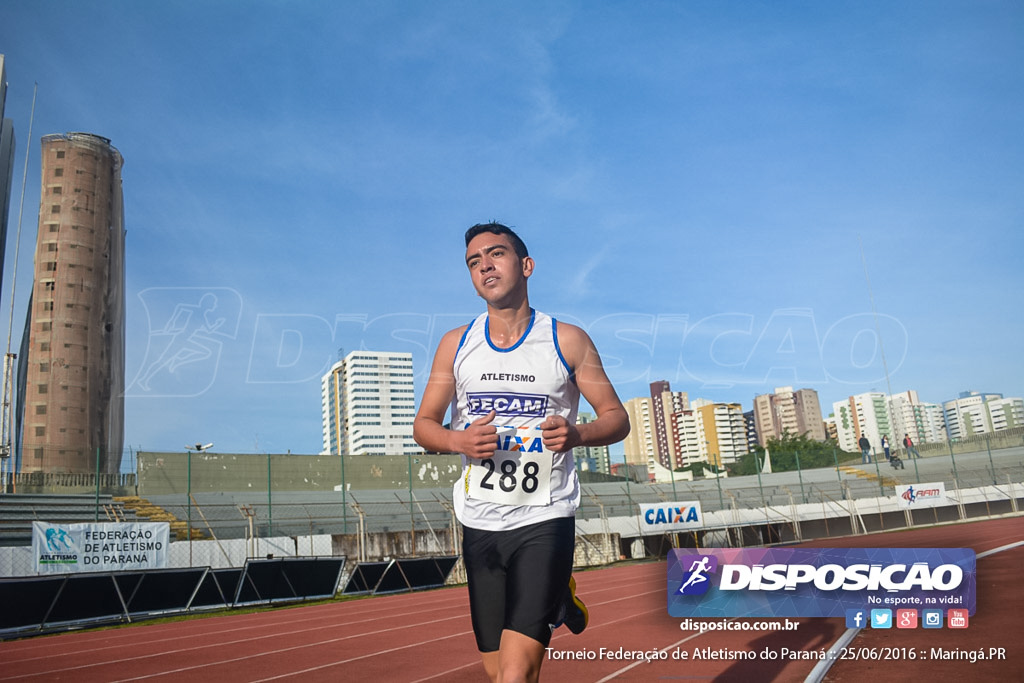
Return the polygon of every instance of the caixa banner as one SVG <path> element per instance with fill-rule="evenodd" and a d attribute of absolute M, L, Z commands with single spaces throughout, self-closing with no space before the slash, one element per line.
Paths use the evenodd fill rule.
<path fill-rule="evenodd" d="M 674 502 L 640 505 L 640 516 L 644 531 L 650 533 L 668 532 L 703 528 L 704 524 L 699 501 L 690 501 L 686 502 Z"/>
<path fill-rule="evenodd" d="M 976 559 L 974 550 L 961 548 L 759 548 L 755 549 L 676 549 L 669 555 L 667 573 L 668 613 L 674 617 L 845 617 L 847 609 L 882 608 L 960 608 L 975 613 Z"/>

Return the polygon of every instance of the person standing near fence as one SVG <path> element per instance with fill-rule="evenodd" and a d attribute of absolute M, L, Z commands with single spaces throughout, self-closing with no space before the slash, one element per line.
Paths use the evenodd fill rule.
<path fill-rule="evenodd" d="M 889 440 L 888 441 L 887 435 L 882 435 L 881 443 L 884 453 L 887 462 L 891 462 L 891 456 Z"/>
<path fill-rule="evenodd" d="M 463 557 L 467 572 L 473 630 L 486 672 L 491 680 L 537 680 L 546 648 L 557 625 L 564 622 L 575 634 L 583 630 L 589 617 L 584 604 L 576 595 L 572 572 L 576 512 L 581 493 L 572 455 L 573 447 L 607 445 L 622 440 L 629 432 L 628 416 L 606 375 L 594 343 L 582 329 L 556 320 L 530 307 L 527 284 L 535 265 L 520 237 L 505 225 L 490 223 L 475 225 L 466 232 L 466 261 L 475 291 L 485 300 L 488 310 L 466 325 L 450 331 L 441 338 L 414 426 L 414 439 L 428 451 L 461 453 L 463 471 L 452 492 L 457 516 L 464 528 Z M 598 417 L 588 424 L 576 425 L 577 407 L 581 393 Z M 451 429 L 444 427 L 444 417 L 451 406 Z"/>
<path fill-rule="evenodd" d="M 868 464 L 871 460 L 871 445 L 865 434 L 858 439 L 858 445 L 862 453 L 862 464 Z"/>
<path fill-rule="evenodd" d="M 911 438 L 908 433 L 905 433 L 903 444 L 906 450 L 908 459 L 912 457 L 915 458 L 920 458 L 920 455 L 915 446 Z"/>

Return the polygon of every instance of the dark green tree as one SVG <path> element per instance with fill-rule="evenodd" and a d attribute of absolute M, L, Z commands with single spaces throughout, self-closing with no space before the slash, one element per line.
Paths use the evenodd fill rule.
<path fill-rule="evenodd" d="M 773 472 L 792 471 L 797 470 L 797 457 L 801 469 L 808 469 L 834 466 L 837 459 L 840 465 L 849 460 L 859 460 L 861 455 L 843 452 L 833 440 L 822 442 L 808 438 L 806 434 L 794 435 L 787 433 L 778 439 L 769 439 L 767 443 Z M 743 456 L 733 465 L 729 466 L 730 474 L 736 476 L 756 474 L 760 469 L 764 460 L 765 449 L 758 445 L 754 451 Z"/>

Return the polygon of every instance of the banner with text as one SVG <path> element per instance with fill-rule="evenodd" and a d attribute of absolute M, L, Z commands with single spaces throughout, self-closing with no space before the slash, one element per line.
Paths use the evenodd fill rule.
<path fill-rule="evenodd" d="M 644 531 L 650 533 L 668 532 L 703 528 L 704 524 L 701 512 L 701 506 L 699 501 L 690 501 L 688 502 L 673 502 L 653 504 L 640 504 L 641 518 Z"/>
<path fill-rule="evenodd" d="M 911 509 L 925 507 L 933 507 L 949 505 L 943 481 L 933 483 L 920 483 L 916 485 L 896 485 L 895 490 L 898 505 L 902 508 Z"/>
<path fill-rule="evenodd" d="M 884 608 L 960 608 L 975 613 L 976 557 L 973 550 L 962 548 L 759 548 L 749 549 L 674 549 L 669 556 L 667 572 L 668 613 L 675 617 L 843 617 L 848 609 Z"/>
<path fill-rule="evenodd" d="M 166 568 L 169 539 L 169 526 L 168 522 L 54 524 L 36 521 L 33 523 L 32 546 L 36 572 L 40 574 L 103 571 L 113 571 Z"/>

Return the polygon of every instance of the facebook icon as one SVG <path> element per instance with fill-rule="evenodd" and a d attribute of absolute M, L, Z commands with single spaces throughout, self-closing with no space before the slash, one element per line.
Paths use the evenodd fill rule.
<path fill-rule="evenodd" d="M 864 628 L 866 624 L 866 612 L 862 609 L 846 609 L 846 628 Z"/>

